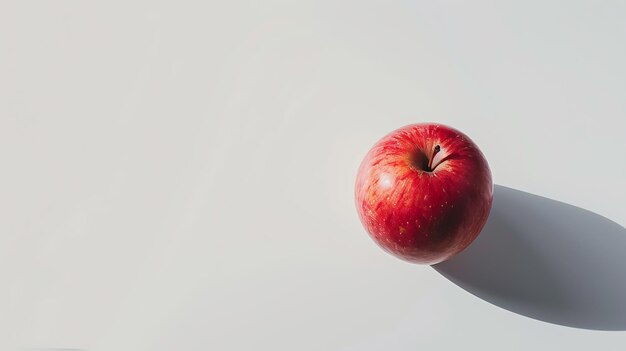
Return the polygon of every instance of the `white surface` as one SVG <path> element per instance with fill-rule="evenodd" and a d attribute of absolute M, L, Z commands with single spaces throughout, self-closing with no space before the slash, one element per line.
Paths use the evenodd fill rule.
<path fill-rule="evenodd" d="M 626 343 L 626 332 L 591 331 L 550 324 L 503 310 L 468 293 L 429 267 L 409 265 L 389 256 L 375 246 L 362 229 L 353 207 L 353 182 L 360 159 L 378 138 L 401 125 L 430 119 L 462 129 L 477 142 L 489 160 L 496 183 L 579 206 L 625 225 L 626 172 L 624 131 L 626 110 L 626 6 L 624 2 L 438 2 L 336 1 L 192 2 L 113 1 L 99 3 L 72 1 L 11 1 L 0 4 L 0 209 L 3 214 L 0 223 L 0 338 L 3 348 L 76 348 L 88 350 L 394 350 L 478 348 L 495 350 L 562 349 L 621 349 Z"/>

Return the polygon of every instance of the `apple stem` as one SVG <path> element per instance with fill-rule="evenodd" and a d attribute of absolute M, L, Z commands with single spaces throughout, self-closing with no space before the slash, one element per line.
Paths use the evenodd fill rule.
<path fill-rule="evenodd" d="M 441 150 L 440 145 L 436 145 L 434 149 L 433 153 L 429 161 L 428 167 L 429 171 L 431 171 L 433 170 L 432 163 L 436 154 Z"/>

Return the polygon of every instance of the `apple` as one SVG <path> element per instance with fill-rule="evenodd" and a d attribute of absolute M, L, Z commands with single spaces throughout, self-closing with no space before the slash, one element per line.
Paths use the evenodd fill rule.
<path fill-rule="evenodd" d="M 435 264 L 453 257 L 472 243 L 485 225 L 492 205 L 493 187 L 491 172 L 485 157 L 474 142 L 462 132 L 445 125 L 433 123 L 422 123 L 405 126 L 386 135 L 371 148 L 362 162 L 358 171 L 355 188 L 355 201 L 360 220 L 373 240 L 386 251 L 406 261 L 423 264 Z"/>

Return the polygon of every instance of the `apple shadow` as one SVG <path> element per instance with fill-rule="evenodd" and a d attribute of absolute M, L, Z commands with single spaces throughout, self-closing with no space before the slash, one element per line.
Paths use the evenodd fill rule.
<path fill-rule="evenodd" d="M 432 266 L 441 274 L 459 287 L 488 302 L 513 312 L 536 319 L 565 326 L 598 330 L 626 330 L 626 229 L 613 221 L 592 212 L 564 203 L 502 186 L 496 185 L 494 191 L 494 202 L 488 221 L 481 233 L 472 245 L 451 260 Z"/>

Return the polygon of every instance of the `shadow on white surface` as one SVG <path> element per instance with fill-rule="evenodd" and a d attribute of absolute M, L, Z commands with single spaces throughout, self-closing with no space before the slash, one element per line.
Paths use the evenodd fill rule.
<path fill-rule="evenodd" d="M 532 318 L 566 326 L 602 330 L 626 330 L 626 229 L 613 221 L 592 212 L 564 203 L 502 186 L 495 185 L 494 202 L 488 222 L 480 235 L 470 247 L 453 259 L 433 266 L 438 272 L 463 289 L 486 301 L 506 309 Z"/>

